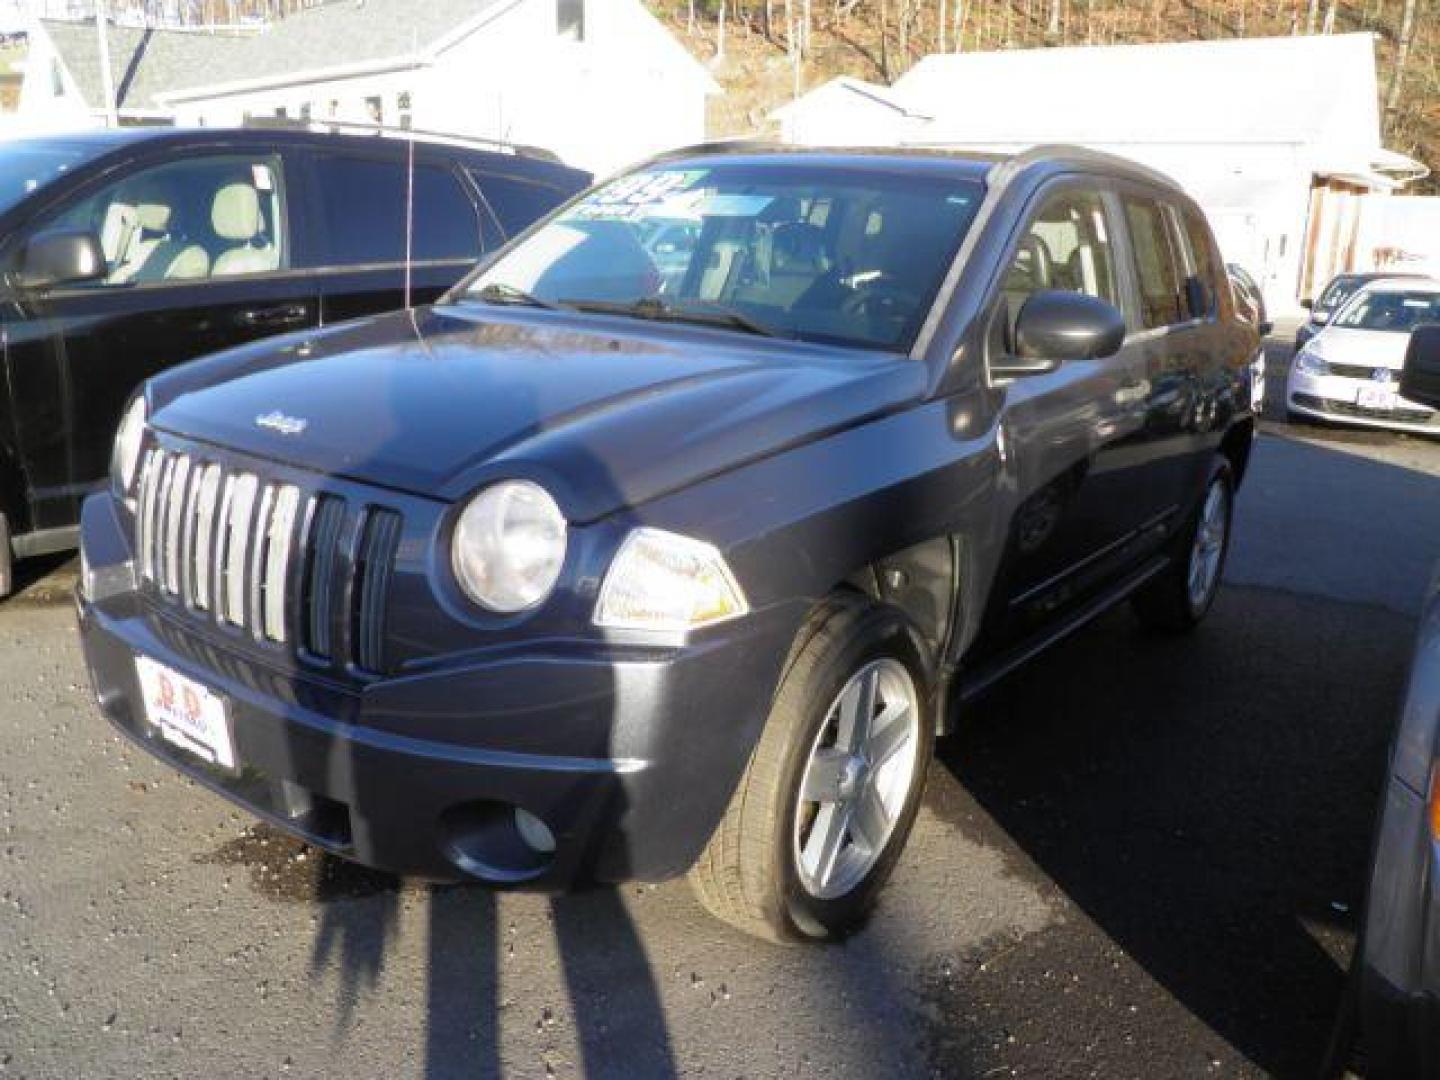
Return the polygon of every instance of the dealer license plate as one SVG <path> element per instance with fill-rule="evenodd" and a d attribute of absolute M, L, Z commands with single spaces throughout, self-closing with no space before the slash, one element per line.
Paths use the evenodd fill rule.
<path fill-rule="evenodd" d="M 224 700 L 200 684 L 149 658 L 136 656 L 136 665 L 147 717 L 163 738 L 211 763 L 233 770 L 237 765 L 231 728 Z"/>
<path fill-rule="evenodd" d="M 1397 394 L 1394 388 L 1387 385 L 1362 386 L 1358 389 L 1356 402 L 1357 406 L 1362 408 L 1386 411 L 1393 411 L 1397 404 Z"/>

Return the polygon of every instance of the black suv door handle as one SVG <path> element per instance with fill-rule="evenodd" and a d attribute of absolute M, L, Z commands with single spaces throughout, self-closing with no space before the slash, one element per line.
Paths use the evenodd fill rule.
<path fill-rule="evenodd" d="M 236 317 L 237 323 L 244 327 L 255 328 L 277 328 L 304 324 L 308 318 L 308 309 L 304 304 L 283 304 L 270 308 L 243 310 Z"/>

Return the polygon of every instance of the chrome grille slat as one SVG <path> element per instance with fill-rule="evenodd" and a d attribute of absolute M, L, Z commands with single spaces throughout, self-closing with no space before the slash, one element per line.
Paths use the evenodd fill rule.
<path fill-rule="evenodd" d="M 141 496 L 138 502 L 136 549 L 141 563 L 142 575 L 148 580 L 154 580 L 154 569 L 150 539 L 153 532 L 152 520 L 156 490 L 156 474 L 163 462 L 164 454 L 160 449 L 152 449 L 147 456 L 141 474 Z"/>
<path fill-rule="evenodd" d="M 165 497 L 165 523 L 163 541 L 164 588 L 170 595 L 178 595 L 180 587 L 180 538 L 183 521 L 183 509 L 187 493 L 190 470 L 190 459 L 185 456 L 177 456 L 170 470 Z"/>
<path fill-rule="evenodd" d="M 205 467 L 198 485 L 197 512 L 193 553 L 191 600 L 198 609 L 208 611 L 211 607 L 214 555 L 217 538 L 216 523 L 221 487 L 222 469 L 217 463 Z"/>
<path fill-rule="evenodd" d="M 265 636 L 274 641 L 283 642 L 287 640 L 286 588 L 289 577 L 291 551 L 300 501 L 300 490 L 291 484 L 280 488 L 276 496 L 268 540 L 267 556 L 262 577 L 262 608 L 260 622 Z"/>
<path fill-rule="evenodd" d="M 225 553 L 221 573 L 223 581 L 221 617 L 235 626 L 246 626 L 246 573 L 250 546 L 254 506 L 259 484 L 258 479 L 254 474 L 245 473 L 236 475 L 230 494 L 226 530 Z"/>
<path fill-rule="evenodd" d="M 178 602 L 189 614 L 239 629 L 258 642 L 289 645 L 310 663 L 380 673 L 385 665 L 386 611 L 404 521 L 398 512 L 380 507 L 352 508 L 343 497 L 323 492 L 307 493 L 298 485 L 266 480 L 250 471 L 230 469 L 210 459 L 153 445 L 142 460 L 135 514 L 135 549 L 144 579 L 157 597 Z"/>
<path fill-rule="evenodd" d="M 247 578 L 246 597 L 248 616 L 244 623 L 256 638 L 263 638 L 262 591 L 262 573 L 267 559 L 276 489 L 275 485 L 264 484 L 259 487 L 258 505 L 251 531 L 251 540 Z"/>

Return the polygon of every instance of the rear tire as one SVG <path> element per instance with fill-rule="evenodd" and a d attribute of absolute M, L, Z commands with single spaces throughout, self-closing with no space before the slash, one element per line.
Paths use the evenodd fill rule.
<path fill-rule="evenodd" d="M 1208 613 L 1220 586 L 1230 542 L 1234 500 L 1233 471 L 1227 459 L 1216 456 L 1200 504 L 1179 536 L 1169 566 L 1134 594 L 1131 604 L 1141 624 L 1148 629 L 1166 633 L 1185 633 L 1195 629 Z"/>
<path fill-rule="evenodd" d="M 757 747 L 720 824 L 689 876 L 698 898 L 711 913 L 747 933 L 778 943 L 839 940 L 863 926 L 903 849 L 917 812 L 933 750 L 934 728 L 927 671 L 899 612 L 858 597 L 831 600 L 807 625 L 781 683 Z"/>

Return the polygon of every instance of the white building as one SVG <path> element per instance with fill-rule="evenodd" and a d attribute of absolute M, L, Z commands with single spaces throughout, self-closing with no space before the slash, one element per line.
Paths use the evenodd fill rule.
<path fill-rule="evenodd" d="M 707 96 L 720 91 L 705 68 L 635 0 L 337 0 L 254 31 L 210 32 L 110 27 L 111 70 L 122 123 L 153 122 L 225 127 L 263 116 L 357 121 L 511 141 L 552 149 L 568 162 L 603 174 L 656 151 L 703 140 Z M 33 31 L 19 120 L 31 128 L 57 129 L 101 122 L 105 112 L 95 23 L 40 20 Z"/>
<path fill-rule="evenodd" d="M 808 145 L 856 144 L 940 146 L 1011 153 L 1042 143 L 1078 143 L 1126 156 L 1164 171 L 1182 183 L 1208 212 L 1227 259 L 1243 264 L 1262 281 L 1272 311 L 1290 315 L 1337 270 L 1349 267 L 1367 197 L 1391 192 L 1427 172 L 1423 165 L 1382 147 L 1373 37 L 1369 33 L 934 55 L 923 60 L 888 88 L 844 78 L 825 84 L 772 114 L 787 141 Z"/>

